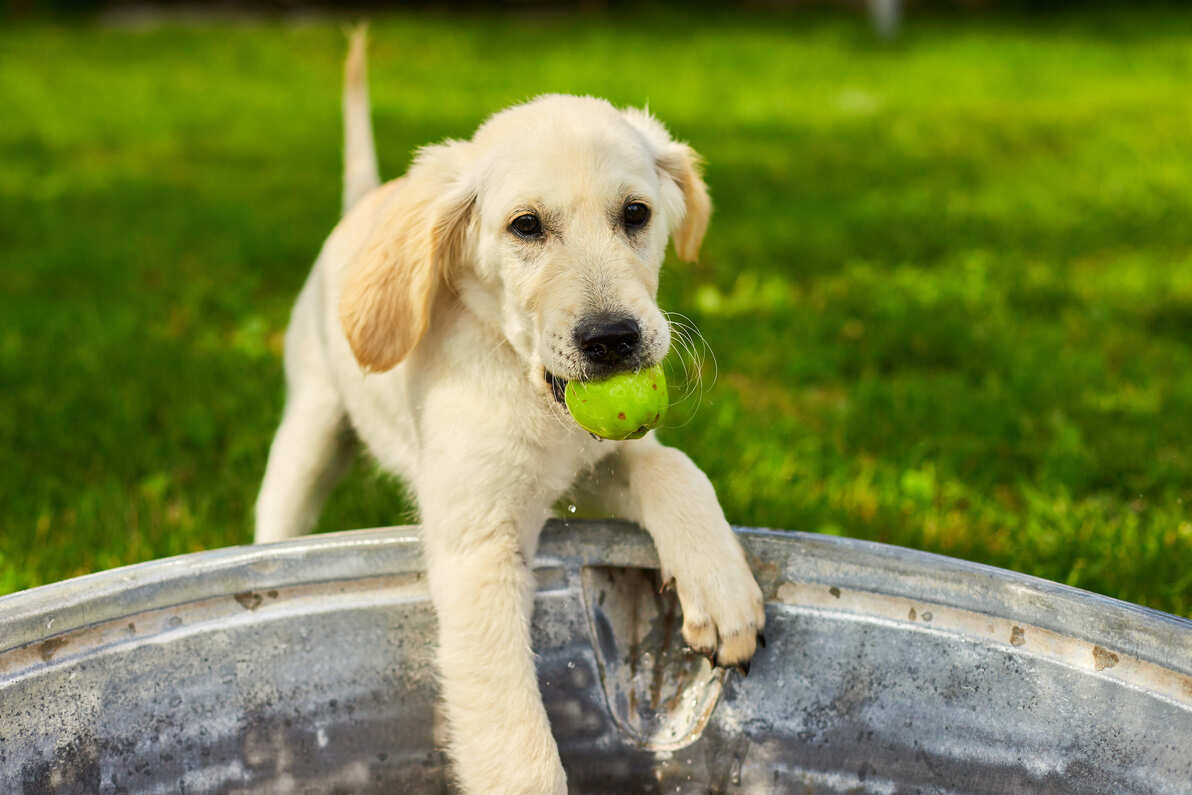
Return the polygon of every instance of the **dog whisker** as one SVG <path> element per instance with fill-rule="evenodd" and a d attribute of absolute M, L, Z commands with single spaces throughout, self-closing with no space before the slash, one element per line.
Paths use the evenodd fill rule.
<path fill-rule="evenodd" d="M 678 362 L 683 372 L 683 394 L 675 403 L 683 403 L 695 396 L 695 405 L 684 423 L 672 427 L 682 427 L 692 420 L 702 405 L 704 394 L 714 386 L 718 377 L 718 366 L 715 355 L 703 334 L 698 329 L 690 318 L 681 313 L 665 311 L 663 313 L 672 331 L 673 345 L 678 355 Z M 711 383 L 705 384 L 706 360 L 711 360 L 712 372 Z"/>

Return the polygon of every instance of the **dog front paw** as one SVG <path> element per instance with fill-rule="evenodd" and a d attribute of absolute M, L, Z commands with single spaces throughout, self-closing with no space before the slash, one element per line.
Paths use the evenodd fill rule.
<path fill-rule="evenodd" d="M 723 549 L 720 554 L 686 552 L 682 561 L 674 561 L 674 569 L 663 568 L 663 587 L 673 584 L 678 595 L 683 615 L 682 636 L 692 649 L 708 657 L 714 666 L 739 666 L 743 673 L 748 673 L 749 665 L 759 643 L 764 644 L 762 633 L 765 623 L 764 597 L 735 538 L 731 537 L 732 549 Z"/>

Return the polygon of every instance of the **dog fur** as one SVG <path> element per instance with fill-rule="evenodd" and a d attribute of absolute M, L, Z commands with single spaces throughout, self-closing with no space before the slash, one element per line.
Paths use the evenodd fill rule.
<path fill-rule="evenodd" d="M 683 613 L 682 634 L 691 647 L 726 665 L 748 663 L 764 623 L 763 598 L 706 476 L 682 452 L 661 445 L 652 434 L 632 442 L 599 441 L 578 427 L 553 395 L 550 378 L 581 380 L 601 374 L 576 346 L 575 328 L 596 312 L 632 315 L 641 329 L 639 350 L 622 367 L 648 367 L 661 360 L 670 347 L 670 329 L 656 302 L 659 272 L 669 237 L 683 261 L 696 259 L 711 210 L 697 155 L 644 110 L 618 110 L 601 99 L 548 95 L 495 114 L 467 141 L 448 141 L 421 149 L 405 176 L 381 185 L 377 173 L 366 86 L 364 33 L 353 35 L 345 70 L 345 215 L 326 241 L 293 310 L 285 344 L 286 402 L 256 506 L 256 542 L 289 538 L 310 530 L 330 490 L 361 443 L 382 468 L 406 480 L 419 506 L 430 593 L 438 616 L 438 661 L 453 770 L 468 793 L 564 793 L 567 781 L 538 690 L 529 630 L 534 585 L 529 568 L 543 523 L 561 495 L 582 493 L 601 511 L 642 524 L 656 545 L 665 580 L 673 579 Z M 632 233 L 619 219 L 630 201 L 650 207 L 650 222 Z M 542 236 L 526 240 L 512 231 L 511 220 L 528 212 L 541 219 Z"/>

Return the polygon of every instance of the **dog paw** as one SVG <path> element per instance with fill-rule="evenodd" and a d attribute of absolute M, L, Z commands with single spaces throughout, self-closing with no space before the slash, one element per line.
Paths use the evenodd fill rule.
<path fill-rule="evenodd" d="M 762 593 L 734 539 L 734 554 L 702 555 L 696 560 L 685 560 L 681 566 L 676 566 L 672 577 L 665 568 L 662 576 L 664 586 L 672 582 L 677 592 L 683 616 L 682 636 L 692 649 L 708 657 L 714 666 L 737 666 L 747 675 L 749 663 L 759 643 L 764 644 L 762 633 L 765 623 L 764 599 Z"/>

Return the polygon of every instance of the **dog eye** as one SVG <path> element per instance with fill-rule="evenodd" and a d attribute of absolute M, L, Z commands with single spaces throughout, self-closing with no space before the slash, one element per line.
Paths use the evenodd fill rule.
<path fill-rule="evenodd" d="M 626 227 L 631 230 L 643 227 L 648 221 L 650 217 L 650 209 L 644 204 L 640 202 L 633 202 L 626 205 L 623 210 L 623 220 Z"/>
<path fill-rule="evenodd" d="M 510 228 L 514 233 L 523 238 L 534 238 L 542 235 L 542 228 L 540 220 L 537 216 L 531 213 L 527 213 L 519 216 L 512 221 Z"/>

